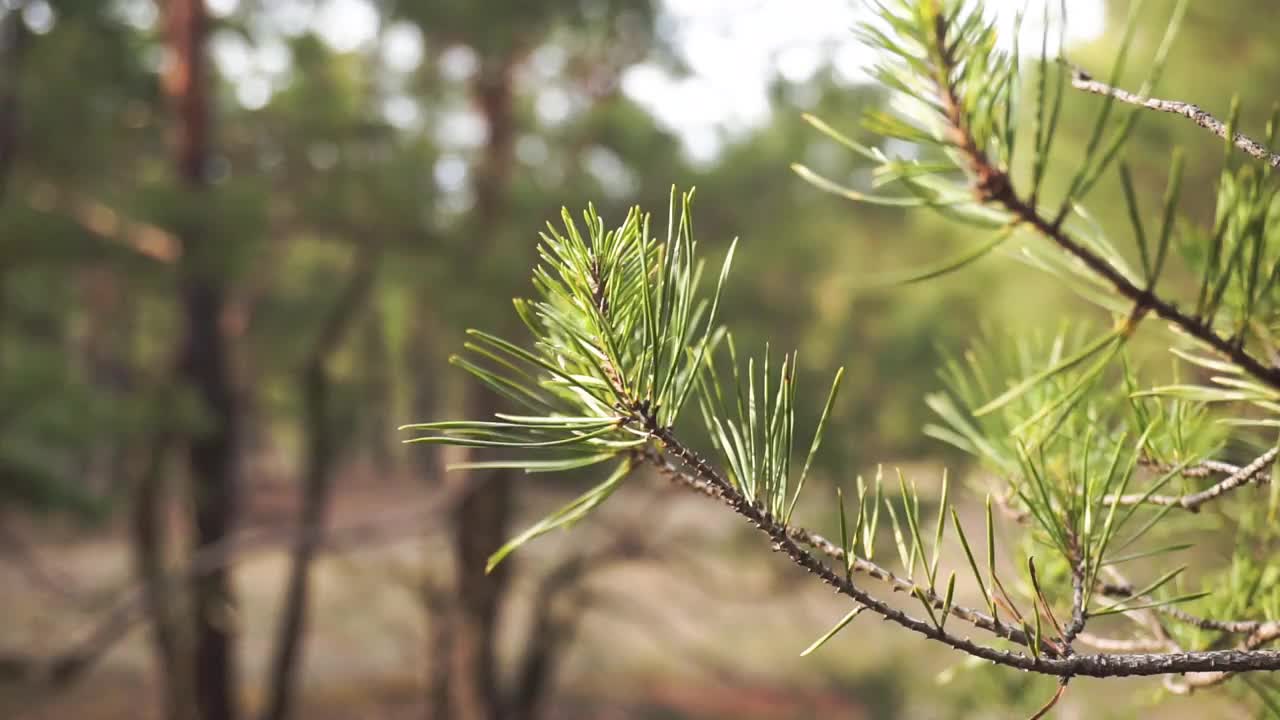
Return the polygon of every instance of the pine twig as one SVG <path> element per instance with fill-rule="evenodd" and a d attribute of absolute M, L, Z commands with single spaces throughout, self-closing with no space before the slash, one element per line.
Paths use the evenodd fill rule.
<path fill-rule="evenodd" d="M 1248 465 L 1238 469 L 1227 478 L 1204 490 L 1180 496 L 1133 494 L 1123 495 L 1118 498 L 1119 503 L 1124 505 L 1145 504 L 1180 507 L 1191 512 L 1199 512 L 1201 506 L 1228 492 L 1244 485 L 1257 477 L 1275 462 L 1280 453 L 1280 446 L 1269 450 Z M 1108 504 L 1117 501 L 1113 496 L 1108 496 L 1102 501 Z"/>
<path fill-rule="evenodd" d="M 1068 647 L 1083 631 L 1087 622 L 1088 614 L 1085 605 L 1085 568 L 1082 562 L 1073 562 L 1072 573 L 1072 614 L 1070 622 L 1062 636 L 1062 640 Z"/>
<path fill-rule="evenodd" d="M 1059 682 L 1056 690 L 1054 694 L 1047 703 L 1038 710 L 1029 720 L 1040 720 L 1045 717 L 1048 713 L 1058 703 L 1065 692 L 1070 678 L 1062 677 Z"/>
<path fill-rule="evenodd" d="M 1079 676 L 1100 677 L 1149 676 L 1197 672 L 1222 673 L 1280 670 L 1280 651 L 1253 648 L 1190 652 L 1050 655 L 1046 653 L 1031 655 L 986 646 L 945 631 L 930 621 L 912 616 L 880 600 L 852 582 L 851 578 L 836 572 L 804 549 L 793 537 L 791 529 L 745 497 L 717 470 L 679 440 L 669 428 L 659 427 L 651 414 L 637 418 L 662 449 L 661 458 L 669 457 L 678 462 L 699 481 L 715 488 L 715 495 L 769 538 L 775 550 L 786 555 L 792 563 L 818 577 L 821 581 L 894 624 L 974 657 L 1009 667 L 1064 678 Z"/>
<path fill-rule="evenodd" d="M 1212 321 L 1189 314 L 1151 290 L 1141 288 L 1103 257 L 1062 229 L 1063 216 L 1051 220 L 1040 213 L 1036 206 L 1017 193 L 1007 172 L 996 166 L 981 148 L 965 121 L 965 103 L 950 80 L 954 68 L 954 58 L 944 51 L 934 79 L 943 116 L 948 125 L 949 140 L 964 159 L 971 177 L 972 188 L 980 200 L 1003 207 L 1016 221 L 1027 225 L 1071 255 L 1106 282 L 1121 296 L 1134 303 L 1131 326 L 1150 312 L 1169 322 L 1230 360 L 1252 377 L 1273 388 L 1280 389 L 1280 367 L 1270 364 L 1250 353 L 1235 339 L 1221 335 L 1212 327 Z M 940 16 L 936 28 L 938 47 L 948 48 L 947 25 Z"/>
<path fill-rule="evenodd" d="M 923 596 L 934 609 L 941 610 L 946 607 L 945 600 L 934 592 L 898 576 L 890 570 L 868 560 L 855 556 L 850 569 L 887 584 L 893 592 L 900 592 L 913 597 Z M 1025 631 L 982 612 L 953 602 L 950 607 L 950 615 L 1004 639 L 1026 646 L 1033 642 Z M 718 486 L 685 472 L 659 453 L 651 451 L 642 457 L 669 479 L 718 500 L 730 502 L 729 497 Z M 823 536 L 801 527 L 788 526 L 785 533 L 796 542 L 809 547 L 845 566 L 848 558 L 844 550 Z M 1043 641 L 1041 651 L 1054 655 L 1060 654 L 1060 647 Z"/>
<path fill-rule="evenodd" d="M 1125 103 L 1149 109 L 1178 115 L 1188 118 L 1198 126 L 1225 140 L 1229 131 L 1226 124 L 1198 106 L 1191 103 L 1147 97 L 1114 87 L 1097 80 L 1080 68 L 1072 67 L 1071 86 L 1082 91 L 1111 97 Z M 1280 153 L 1272 152 L 1261 143 L 1237 131 L 1232 138 L 1232 143 L 1242 151 L 1274 168 L 1280 168 Z"/>
<path fill-rule="evenodd" d="M 1195 464 L 1183 467 L 1179 471 L 1175 464 L 1159 462 L 1153 458 L 1145 456 L 1138 459 L 1138 463 L 1157 472 L 1164 473 L 1176 471 L 1183 477 L 1190 478 L 1206 478 L 1215 474 L 1232 475 L 1240 472 L 1241 466 L 1218 460 L 1205 460 Z M 1261 474 L 1256 479 L 1265 483 L 1266 476 Z"/>
<path fill-rule="evenodd" d="M 1280 632 L 1280 621 L 1240 620 L 1220 620 L 1198 616 L 1172 606 L 1165 606 L 1153 609 L 1175 621 L 1202 629 L 1231 634 L 1269 634 L 1273 632 Z M 1103 595 L 1110 597 L 1128 598 L 1144 603 L 1152 603 L 1153 599 L 1146 596 L 1134 596 L 1132 586 L 1126 583 L 1114 584 L 1107 583 L 1099 588 Z"/>

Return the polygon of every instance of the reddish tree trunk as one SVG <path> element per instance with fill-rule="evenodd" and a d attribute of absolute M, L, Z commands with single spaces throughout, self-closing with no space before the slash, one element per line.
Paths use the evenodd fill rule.
<path fill-rule="evenodd" d="M 205 413 L 208 425 L 189 439 L 186 462 L 193 487 L 194 523 L 193 552 L 221 541 L 231 533 L 236 511 L 236 401 L 221 320 L 226 304 L 225 280 L 216 263 L 217 249 L 195 219 L 188 217 L 179 234 L 185 248 L 178 270 L 184 334 L 177 361 L 178 377 L 193 390 Z M 207 17 L 202 0 L 168 0 L 165 26 L 172 60 L 165 85 L 175 113 L 174 151 L 176 171 L 184 187 L 194 195 L 206 187 L 205 172 L 210 147 L 205 48 Z M 192 584 L 195 705 L 204 720 L 235 720 L 238 687 L 234 649 L 233 609 L 234 595 L 230 570 L 220 568 L 197 575 Z"/>

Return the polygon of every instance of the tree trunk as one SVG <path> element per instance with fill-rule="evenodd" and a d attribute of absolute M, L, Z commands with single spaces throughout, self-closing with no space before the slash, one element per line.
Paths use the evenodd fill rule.
<path fill-rule="evenodd" d="M 18 149 L 19 99 L 19 74 L 26 36 L 26 30 L 20 14 L 15 8 L 0 18 L 0 204 L 3 203 Z"/>
<path fill-rule="evenodd" d="M 495 648 L 499 610 L 508 585 L 509 563 L 504 563 L 490 573 L 484 572 L 488 558 L 508 538 L 513 486 L 510 470 L 470 471 L 461 481 L 468 484 L 453 521 L 451 538 L 454 558 L 455 600 L 451 613 L 448 704 L 451 717 L 461 720 L 496 720 L 504 716 L 504 694 L 499 686 Z M 484 63 L 475 85 L 475 99 L 490 129 L 485 154 L 477 170 L 476 203 L 472 216 L 476 248 L 481 256 L 495 253 L 501 246 L 493 242 L 501 230 L 510 178 L 515 126 L 511 75 L 515 65 L 514 54 Z M 499 409 L 492 394 L 472 387 L 468 392 L 468 417 L 487 418 Z"/>
<path fill-rule="evenodd" d="M 436 581 L 434 577 L 429 575 L 424 582 L 422 601 L 427 615 L 427 633 L 425 644 L 427 659 L 427 674 L 425 702 L 426 711 L 425 720 L 450 720 L 449 684 L 452 641 L 452 628 L 450 622 L 453 616 L 451 589 L 449 583 Z"/>
<path fill-rule="evenodd" d="M 170 441 L 167 433 L 158 433 L 147 453 L 132 503 L 133 551 L 137 574 L 140 578 L 151 623 L 151 638 L 155 653 L 156 672 L 163 699 L 163 717 L 169 720 L 182 720 L 187 717 L 186 702 L 189 692 L 186 682 L 189 675 L 184 667 L 180 627 L 165 584 L 166 572 L 164 559 L 166 506 L 164 489 L 164 467 Z"/>
<path fill-rule="evenodd" d="M 302 489 L 303 499 L 298 526 L 301 536 L 292 555 L 289 578 L 267 688 L 270 698 L 262 716 L 263 720 L 283 720 L 291 716 L 296 692 L 298 662 L 307 619 L 310 594 L 309 571 L 321 541 L 321 532 L 327 511 L 334 455 L 330 435 L 330 404 L 329 381 L 323 362 L 309 364 L 303 379 L 303 407 L 306 439 L 305 476 Z"/>
<path fill-rule="evenodd" d="M 488 558 L 507 538 L 511 512 L 511 473 L 507 470 L 469 471 L 467 480 L 468 486 L 455 514 L 452 539 L 455 558 L 455 600 L 452 604 L 451 645 L 449 672 L 449 705 L 452 717 L 461 720 L 497 720 L 503 716 L 503 696 L 498 684 L 495 650 L 500 603 L 507 589 L 510 565 L 505 562 L 486 575 L 485 569 Z M 471 417 L 491 417 L 494 408 L 491 397 L 476 392 L 471 403 Z"/>
<path fill-rule="evenodd" d="M 534 597 L 535 608 L 523 655 L 517 672 L 510 702 L 510 720 L 540 720 L 545 714 L 547 701 L 554 687 L 557 672 L 578 627 L 577 617 L 557 607 L 563 589 L 553 583 L 545 584 Z M 575 577 L 568 581 L 573 584 L 579 580 Z"/>
<path fill-rule="evenodd" d="M 194 553 L 222 541 L 230 535 L 236 514 L 235 461 L 235 415 L 223 348 L 217 329 L 222 296 L 216 285 L 190 280 L 183 293 L 187 310 L 188 333 L 180 365 L 183 374 L 196 389 L 216 426 L 191 439 L 188 450 L 188 466 L 194 485 L 195 529 Z M 229 568 L 220 567 L 194 577 L 192 592 L 194 623 L 196 703 L 204 720 L 233 720 L 236 716 L 237 680 L 234 654 L 234 592 Z"/>
<path fill-rule="evenodd" d="M 216 262 L 217 247 L 212 247 L 197 219 L 188 217 L 180 234 L 184 249 L 179 267 L 179 292 L 185 331 L 177 363 L 178 377 L 193 389 L 202 406 L 208 425 L 188 440 L 187 463 L 193 489 L 194 521 L 193 553 L 225 539 L 232 531 L 237 505 L 235 472 L 237 423 L 235 395 L 228 360 L 227 344 L 220 323 L 226 303 L 225 279 Z M 206 189 L 205 171 L 209 150 L 209 126 L 204 46 L 208 22 L 202 0 L 168 0 L 166 26 L 172 62 L 164 85 L 175 111 L 175 163 L 181 183 L 193 197 Z M 192 583 L 194 663 L 194 704 L 204 720 L 235 720 L 238 686 L 234 649 L 234 594 L 230 571 L 223 567 L 196 576 Z"/>
<path fill-rule="evenodd" d="M 361 435 L 362 443 L 367 446 L 369 461 L 376 476 L 384 479 L 393 477 L 397 474 L 396 451 L 392 444 L 393 434 L 388 430 L 397 426 L 393 413 L 393 380 L 384 321 L 383 312 L 371 312 L 363 327 L 362 347 L 363 383 L 365 395 L 368 399 L 362 419 Z"/>
<path fill-rule="evenodd" d="M 336 442 L 331 404 L 331 381 L 327 365 L 372 289 L 381 246 L 370 242 L 359 250 L 348 284 L 342 291 L 308 356 L 301 386 L 306 440 L 305 475 L 301 490 L 303 497 L 298 529 L 300 536 L 292 556 L 290 574 L 268 684 L 270 699 L 263 714 L 263 720 L 284 720 L 293 714 L 299 663 L 306 626 L 310 592 L 309 574 L 312 562 L 322 542 L 324 525 L 330 500 Z"/>

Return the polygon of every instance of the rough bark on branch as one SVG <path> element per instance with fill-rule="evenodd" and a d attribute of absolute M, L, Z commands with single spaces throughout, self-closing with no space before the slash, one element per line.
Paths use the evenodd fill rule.
<path fill-rule="evenodd" d="M 1226 124 L 1198 106 L 1191 103 L 1147 97 L 1114 87 L 1095 79 L 1081 68 L 1072 68 L 1072 87 L 1082 91 L 1111 97 L 1124 103 L 1152 110 L 1183 116 L 1205 130 L 1223 139 L 1227 138 L 1228 128 Z M 1271 152 L 1265 145 L 1237 131 L 1231 138 L 1233 145 L 1249 155 L 1275 168 L 1280 168 L 1280 153 Z"/>

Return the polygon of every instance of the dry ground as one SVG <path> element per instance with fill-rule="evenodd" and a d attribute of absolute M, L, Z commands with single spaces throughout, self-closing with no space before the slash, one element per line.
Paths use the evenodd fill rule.
<path fill-rule="evenodd" d="M 960 665 L 958 657 L 865 617 L 813 657 L 800 659 L 797 653 L 845 612 L 848 604 L 803 578 L 707 499 L 679 492 L 661 504 L 653 534 L 665 543 L 662 561 L 631 561 L 609 566 L 590 578 L 595 600 L 556 683 L 553 718 L 844 718 L 1021 717 L 1006 703 L 1047 697 L 1053 684 Z M 322 556 L 314 570 L 315 604 L 306 647 L 303 718 L 415 718 L 421 716 L 427 623 L 420 592 L 426 568 L 442 571 L 443 546 L 423 528 L 392 542 Z M 7 522 L 35 544 L 40 566 L 67 587 L 68 598 L 33 580 L 21 563 L 0 561 L 0 651 L 44 655 L 77 641 L 100 615 L 100 608 L 129 582 L 127 547 L 118 528 L 86 533 L 43 527 L 10 517 Z M 99 720 L 154 717 L 155 695 L 144 631 L 136 629 L 70 690 L 55 695 L 25 687 L 0 687 L 0 717 Z M 253 554 L 235 566 L 241 605 L 236 616 L 247 707 L 257 706 L 287 558 L 279 551 Z M 509 659 L 520 653 L 532 579 L 566 553 L 598 543 L 657 491 L 651 486 L 623 489 L 602 516 L 539 542 L 517 556 L 516 594 L 505 609 L 504 652 Z M 1156 684 L 1149 681 L 1110 683 L 1077 681 L 1055 715 L 1062 718 L 1141 717 L 1245 717 L 1241 708 L 1214 695 L 1150 706 Z M 350 473 L 338 487 L 334 526 L 410 509 L 424 494 L 411 483 L 371 481 L 365 473 Z M 283 523 L 292 512 L 287 491 L 255 492 L 252 523 Z M 530 491 L 521 503 L 528 519 L 550 507 L 558 498 Z M 959 678 L 947 686 L 937 679 L 949 675 Z"/>

